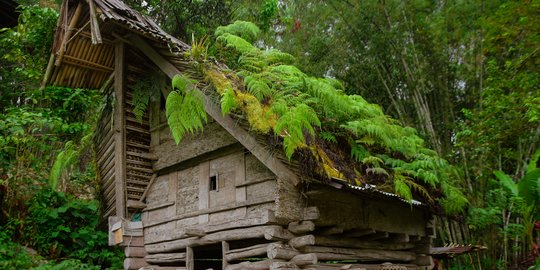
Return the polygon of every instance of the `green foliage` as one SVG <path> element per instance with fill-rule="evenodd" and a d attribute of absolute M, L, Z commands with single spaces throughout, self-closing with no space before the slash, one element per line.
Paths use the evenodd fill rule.
<path fill-rule="evenodd" d="M 46 264 L 41 265 L 31 269 L 34 270 L 99 270 L 102 268 L 99 266 L 83 263 L 79 260 L 73 259 L 67 259 L 69 260 L 64 260 L 58 263 L 53 261 Z"/>
<path fill-rule="evenodd" d="M 212 35 L 214 31 L 218 26 L 230 23 L 231 15 L 233 12 L 233 2 L 228 0 L 185 1 L 181 0 L 164 1 L 158 0 L 127 0 L 126 3 L 131 7 L 133 7 L 143 14 L 148 15 L 156 21 L 160 27 L 173 36 L 178 37 L 180 40 L 189 41 L 193 33 L 198 38 Z"/>
<path fill-rule="evenodd" d="M 43 70 L 48 60 L 58 14 L 53 9 L 47 8 L 41 8 L 37 6 L 22 6 L 18 8 L 20 12 L 18 26 L 12 29 L 0 29 L 0 71 L 0 108 L 20 103 L 24 98 L 25 92 L 31 90 L 38 85 Z"/>
<path fill-rule="evenodd" d="M 37 264 L 36 259 L 32 257 L 26 249 L 22 246 L 16 243 L 12 242 L 11 235 L 6 232 L 5 228 L 0 229 L 0 269 L 29 269 L 33 266 Z"/>
<path fill-rule="evenodd" d="M 240 37 L 249 43 L 255 42 L 259 34 L 260 30 L 256 25 L 251 22 L 243 21 L 235 21 L 234 23 L 224 26 L 220 26 L 216 28 L 215 34 L 216 38 L 225 34 L 229 34 L 234 35 Z"/>
<path fill-rule="evenodd" d="M 247 113 L 250 123 L 256 122 L 249 117 L 260 117 L 260 114 L 253 114 L 251 110 L 265 108 L 275 121 L 267 120 L 275 134 L 282 138 L 285 155 L 290 159 L 298 148 L 306 146 L 306 136 L 316 136 L 320 134 L 338 134 L 350 142 L 351 156 L 361 163 L 369 167 L 366 172 L 385 176 L 388 181 L 393 181 L 394 192 L 410 201 L 413 195 L 411 190 L 431 201 L 428 191 L 420 184 L 426 184 L 431 187 L 440 186 L 445 197 L 442 201 L 450 213 L 457 213 L 466 206 L 467 200 L 458 188 L 450 183 L 450 173 L 443 172 L 454 170 L 446 161 L 424 146 L 424 142 L 416 133 L 414 129 L 401 126 L 396 121 L 384 114 L 379 106 L 368 102 L 358 95 L 347 95 L 343 93 L 344 86 L 335 79 L 318 78 L 309 76 L 291 64 L 295 60 L 292 56 L 274 49 L 270 50 L 260 50 L 241 37 L 242 33 L 222 29 L 232 29 L 234 25 L 227 28 L 221 28 L 216 32 L 218 44 L 227 49 L 220 55 L 222 59 L 234 65 L 238 74 L 243 80 L 246 87 L 246 93 L 256 98 L 261 107 L 240 107 Z M 246 103 L 244 96 L 236 95 L 236 107 Z M 230 111 L 229 102 L 223 111 Z M 394 172 L 394 177 L 390 177 L 390 172 Z M 245 29 L 237 26 L 233 29 Z M 401 158 L 389 158 L 397 155 Z M 259 132 L 267 132 L 263 128 Z M 382 159 L 376 156 L 381 155 Z"/>
<path fill-rule="evenodd" d="M 167 96 L 166 105 L 166 114 L 169 126 L 176 143 L 178 144 L 187 133 L 193 133 L 202 130 L 204 124 L 207 120 L 206 112 L 204 109 L 204 98 L 201 92 L 197 90 L 193 80 L 181 75 L 176 75 L 172 81 L 172 87 L 174 90 Z"/>
<path fill-rule="evenodd" d="M 314 126 L 320 127 L 321 124 L 314 110 L 306 104 L 298 104 L 291 108 L 280 117 L 274 129 L 274 133 L 283 137 L 284 148 L 286 156 L 290 159 L 297 148 L 305 144 L 305 139 L 304 132 L 312 136 L 315 136 Z"/>
<path fill-rule="evenodd" d="M 221 97 L 221 110 L 223 115 L 230 113 L 233 108 L 236 107 L 235 94 L 233 88 L 229 87 L 227 88 L 226 88 Z"/>
<path fill-rule="evenodd" d="M 159 98 L 161 91 L 165 86 L 165 80 L 161 73 L 155 72 L 151 72 L 146 74 L 137 80 L 133 85 L 132 108 L 137 120 L 141 123 L 144 114 L 151 99 L 155 99 Z"/>
<path fill-rule="evenodd" d="M 268 31 L 271 25 L 271 23 L 276 17 L 278 13 L 278 0 L 266 0 L 260 10 L 258 18 L 259 24 L 263 30 L 264 32 Z"/>
<path fill-rule="evenodd" d="M 105 266 L 119 266 L 121 259 L 120 251 L 107 248 L 108 233 L 96 230 L 99 218 L 96 201 L 87 201 L 74 198 L 59 192 L 43 189 L 37 193 L 35 197 L 28 202 L 28 216 L 25 221 L 22 237 L 24 242 L 35 248 L 42 255 L 51 259 L 68 257 L 79 260 L 85 263 Z"/>

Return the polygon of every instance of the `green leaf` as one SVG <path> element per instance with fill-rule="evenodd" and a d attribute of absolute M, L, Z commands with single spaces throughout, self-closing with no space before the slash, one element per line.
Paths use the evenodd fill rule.
<path fill-rule="evenodd" d="M 503 172 L 501 171 L 493 171 L 494 175 L 498 178 L 501 183 L 501 185 L 507 189 L 509 191 L 510 191 L 513 196 L 518 196 L 518 184 L 515 183 L 512 178 Z"/>

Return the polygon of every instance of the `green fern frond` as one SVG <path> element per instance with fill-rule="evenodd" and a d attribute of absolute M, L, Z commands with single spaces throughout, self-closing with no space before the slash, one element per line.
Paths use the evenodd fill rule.
<path fill-rule="evenodd" d="M 361 162 L 364 164 L 373 166 L 374 167 L 381 167 L 381 163 L 382 165 L 384 161 L 380 158 L 375 156 L 368 156 L 364 158 L 363 158 Z"/>
<path fill-rule="evenodd" d="M 433 202 L 433 199 L 429 193 L 426 188 L 415 182 L 412 179 L 408 178 L 405 177 L 404 180 L 407 185 L 413 190 L 417 192 L 419 194 L 424 198 L 431 202 Z"/>
<path fill-rule="evenodd" d="M 267 84 L 270 83 L 260 76 L 254 75 L 250 76 L 248 76 L 244 78 L 248 92 L 255 96 L 260 101 L 267 97 L 271 96 L 272 90 L 271 92 L 271 88 Z"/>
<path fill-rule="evenodd" d="M 337 139 L 336 139 L 335 135 L 330 132 L 325 131 L 321 131 L 319 134 L 322 139 L 329 142 L 336 143 L 337 143 Z"/>
<path fill-rule="evenodd" d="M 506 188 L 510 191 L 513 196 L 518 196 L 518 194 L 519 192 L 517 183 L 509 176 L 505 173 L 501 171 L 494 171 L 493 173 L 499 180 L 502 186 Z"/>
<path fill-rule="evenodd" d="M 460 212 L 468 203 L 468 201 L 461 191 L 459 189 L 447 182 L 441 182 L 441 189 L 445 197 L 439 200 L 439 201 L 445 210 L 446 213 L 451 214 L 456 214 Z"/>
<path fill-rule="evenodd" d="M 256 50 L 258 49 L 255 47 L 250 43 L 244 39 L 235 35 L 229 34 L 230 33 L 226 33 L 219 36 L 218 35 L 217 41 L 224 44 L 226 48 L 231 48 L 235 50 L 240 53 L 245 53 Z"/>
<path fill-rule="evenodd" d="M 221 26 L 216 29 L 215 34 L 218 37 L 223 35 L 228 34 L 234 35 L 242 38 L 248 42 L 251 43 L 255 41 L 257 37 L 260 32 L 260 30 L 254 23 L 245 21 L 235 21 L 235 22 L 226 26 Z"/>
<path fill-rule="evenodd" d="M 380 175 L 384 175 L 389 176 L 389 173 L 384 168 L 380 167 L 373 167 L 371 168 L 367 168 L 366 171 L 368 174 L 371 173 Z"/>
<path fill-rule="evenodd" d="M 315 112 L 308 106 L 304 104 L 299 104 L 296 106 L 289 109 L 289 111 L 280 117 L 274 128 L 274 133 L 283 137 L 284 143 L 284 148 L 287 158 L 291 159 L 294 152 L 298 147 L 305 143 L 304 131 L 313 136 L 315 135 L 314 125 L 320 127 L 320 122 Z"/>
<path fill-rule="evenodd" d="M 405 181 L 405 178 L 401 175 L 398 174 L 394 175 L 394 189 L 395 193 L 412 204 L 412 193 L 409 187 Z"/>
<path fill-rule="evenodd" d="M 294 63 L 295 62 L 295 58 L 291 54 L 285 53 L 275 49 L 271 49 L 263 52 L 262 56 L 264 59 L 267 65 L 290 65 Z"/>
<path fill-rule="evenodd" d="M 173 78 L 173 91 L 167 96 L 166 105 L 166 115 L 170 129 L 177 145 L 187 133 L 194 133 L 203 129 L 204 124 L 207 122 L 207 116 L 204 107 L 204 97 L 199 91 L 193 88 L 193 80 L 183 76 L 178 75 Z"/>
<path fill-rule="evenodd" d="M 360 162 L 371 155 L 367 149 L 361 145 L 354 142 L 351 145 L 351 157 Z"/>
<path fill-rule="evenodd" d="M 221 97 L 221 107 L 222 115 L 226 115 L 226 114 L 230 113 L 231 110 L 236 107 L 235 93 L 233 88 L 227 88 L 223 93 Z"/>
<path fill-rule="evenodd" d="M 155 72 L 150 72 L 135 82 L 133 86 L 132 105 L 132 109 L 135 116 L 138 121 L 141 122 L 144 114 L 145 113 L 149 103 L 152 98 L 155 98 L 160 95 L 162 89 L 165 85 L 165 80 L 161 73 Z"/>
<path fill-rule="evenodd" d="M 172 87 L 174 91 L 178 91 L 179 93 L 183 93 L 189 90 L 190 90 L 194 89 L 197 82 L 196 80 L 190 78 L 185 75 L 175 75 L 172 80 Z"/>

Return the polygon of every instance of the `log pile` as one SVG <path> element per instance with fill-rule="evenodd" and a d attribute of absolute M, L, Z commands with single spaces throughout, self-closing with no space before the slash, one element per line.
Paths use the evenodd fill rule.
<path fill-rule="evenodd" d="M 336 269 L 397 269 L 401 270 L 414 269 L 424 269 L 432 263 L 429 254 L 431 242 L 430 236 L 409 235 L 401 233 L 394 233 L 377 231 L 369 228 L 358 228 L 351 230 L 343 230 L 339 226 L 327 227 L 317 227 L 317 208 L 306 208 L 304 219 L 280 225 L 270 225 L 250 227 L 239 230 L 230 230 L 207 234 L 202 233 L 185 239 L 173 241 L 173 245 L 161 246 L 155 244 L 147 246 L 147 251 L 155 253 L 145 256 L 146 261 L 151 264 L 163 266 L 174 265 L 185 265 L 187 270 L 192 270 L 189 256 L 185 253 L 177 250 L 222 242 L 223 269 L 230 270 L 242 269 L 249 270 L 297 269 L 329 270 Z M 259 240 L 247 246 L 238 246 L 246 238 Z M 335 262 L 343 261 L 354 262 L 351 264 L 340 264 Z M 234 248 L 230 248 L 230 243 L 235 243 Z"/>

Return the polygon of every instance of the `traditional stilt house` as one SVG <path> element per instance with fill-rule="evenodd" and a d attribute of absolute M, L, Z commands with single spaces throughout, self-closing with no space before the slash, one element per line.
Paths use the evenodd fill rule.
<path fill-rule="evenodd" d="M 51 57 L 43 85 L 100 89 L 107 102 L 101 113 L 95 136 L 95 146 L 104 220 L 109 220 L 110 243 L 123 245 L 126 254 L 125 269 L 132 269 L 270 269 L 427 269 L 431 265 L 430 248 L 434 232 L 431 214 L 427 207 L 416 201 L 408 202 L 393 194 L 380 191 L 368 185 L 356 186 L 337 179 L 317 180 L 305 170 L 309 166 L 296 159 L 288 160 L 280 149 L 273 148 L 270 136 L 252 133 L 241 118 L 223 114 L 211 93 L 204 92 L 204 106 L 209 119 L 201 133 L 187 135 L 177 146 L 171 135 L 164 111 L 164 100 L 169 91 L 164 86 L 149 103 L 146 110 L 138 120 L 133 108 L 134 90 L 140 80 L 153 71 L 169 77 L 192 72 L 185 64 L 184 54 L 191 47 L 166 33 L 153 22 L 118 0 L 70 0 L 63 3 Z"/>

